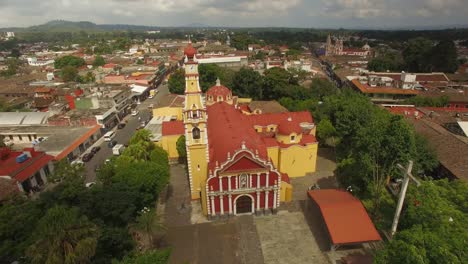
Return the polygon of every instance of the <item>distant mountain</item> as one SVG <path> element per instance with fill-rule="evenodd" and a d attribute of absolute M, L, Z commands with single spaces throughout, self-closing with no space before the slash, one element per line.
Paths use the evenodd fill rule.
<path fill-rule="evenodd" d="M 182 28 L 209 28 L 213 26 L 205 25 L 207 24 L 197 23 L 191 23 L 191 24 L 180 26 Z"/>
<path fill-rule="evenodd" d="M 32 26 L 23 28 L 1 28 L 0 31 L 30 32 L 64 32 L 85 31 L 89 32 L 96 31 L 102 31 L 125 30 L 133 30 L 138 31 L 153 30 L 158 29 L 161 27 L 149 26 L 132 25 L 118 24 L 103 24 L 99 25 L 88 21 L 78 21 L 78 22 L 62 20 L 53 20 L 41 25 Z"/>
<path fill-rule="evenodd" d="M 99 26 L 94 23 L 86 21 L 82 21 L 76 22 L 61 20 L 53 20 L 41 25 L 33 26 L 24 29 L 27 31 L 77 31 L 81 30 L 92 31 L 100 30 Z"/>

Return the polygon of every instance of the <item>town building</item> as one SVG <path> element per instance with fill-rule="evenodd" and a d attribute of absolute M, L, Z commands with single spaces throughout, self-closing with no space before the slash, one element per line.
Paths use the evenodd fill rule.
<path fill-rule="evenodd" d="M 181 120 L 162 122 L 162 142 L 167 137 L 171 137 L 170 143 L 162 146 L 170 153 L 175 153 L 175 140 L 185 134 L 186 142 L 191 199 L 200 199 L 203 213 L 209 217 L 229 216 L 247 213 L 275 213 L 281 201 L 290 201 L 292 197 L 292 187 L 289 177 L 301 177 L 316 170 L 316 164 L 318 143 L 315 137 L 315 125 L 310 112 L 289 112 L 245 114 L 237 104 L 238 98 L 226 87 L 218 83 L 203 95 L 199 84 L 198 61 L 195 48 L 191 44 L 184 50 L 186 81 L 185 98 Z"/>
<path fill-rule="evenodd" d="M 49 61 L 48 59 L 44 60 L 39 60 L 35 57 L 30 57 L 26 59 L 28 60 L 27 61 L 29 66 L 40 67 L 42 66 L 53 65 L 55 61 L 51 59 Z"/>
<path fill-rule="evenodd" d="M 342 38 L 335 38 L 335 41 L 333 41 L 331 36 L 329 35 L 328 35 L 325 48 L 325 56 L 344 56 L 342 55 L 351 56 L 370 56 L 372 53 L 370 46 L 366 44 L 361 48 L 350 48 L 344 47 L 343 40 Z"/>
<path fill-rule="evenodd" d="M 386 106 L 389 111 L 395 114 L 401 115 L 413 125 L 416 132 L 426 138 L 430 146 L 436 153 L 440 164 L 433 173 L 433 177 L 442 178 L 468 180 L 468 164 L 467 160 L 468 154 L 468 108 L 445 108 L 427 107 L 403 106 L 393 105 L 391 106 Z"/>
<path fill-rule="evenodd" d="M 54 168 L 52 163 L 53 157 L 43 152 L 37 151 L 33 148 L 26 148 L 22 151 L 11 151 L 9 148 L 5 147 L 0 149 L 0 178 L 11 180 L 15 182 L 19 191 L 27 193 L 38 190 L 47 183 L 47 176 L 51 174 Z"/>

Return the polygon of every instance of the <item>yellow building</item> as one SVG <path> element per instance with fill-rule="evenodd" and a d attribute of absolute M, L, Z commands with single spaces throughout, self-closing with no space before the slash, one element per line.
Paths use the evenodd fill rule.
<path fill-rule="evenodd" d="M 292 188 L 289 178 L 302 176 L 315 171 L 318 145 L 315 136 L 315 126 L 310 112 L 291 112 L 269 113 L 249 112 L 238 104 L 238 100 L 229 89 L 218 82 L 203 95 L 200 89 L 196 51 L 190 44 L 185 50 L 185 58 L 186 85 L 184 106 L 181 110 L 182 121 L 163 122 L 161 146 L 173 157 L 177 156 L 176 141 L 184 133 L 186 142 L 191 199 L 200 199 L 203 211 L 208 217 L 223 215 L 234 215 L 246 213 L 262 213 L 268 211 L 276 211 L 282 201 L 290 201 L 292 197 Z M 178 110 L 170 109 L 156 109 L 154 113 L 180 117 Z"/>

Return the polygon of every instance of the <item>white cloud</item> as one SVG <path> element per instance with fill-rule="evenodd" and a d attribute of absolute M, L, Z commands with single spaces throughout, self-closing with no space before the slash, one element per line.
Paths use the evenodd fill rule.
<path fill-rule="evenodd" d="M 190 0 L 51 0 L 0 0 L 0 27 L 21 26 L 39 24 L 55 19 L 78 20 L 88 20 L 99 23 L 141 24 L 145 25 L 176 26 L 194 23 L 201 23 L 211 25 L 246 26 L 291 26 L 316 27 L 368 25 L 379 27 L 393 25 L 403 26 L 424 25 L 446 25 L 467 23 L 468 9 L 467 0 Z"/>

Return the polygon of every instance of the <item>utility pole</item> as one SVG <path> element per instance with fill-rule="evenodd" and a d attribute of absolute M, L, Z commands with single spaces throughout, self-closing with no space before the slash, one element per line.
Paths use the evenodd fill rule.
<path fill-rule="evenodd" d="M 403 176 L 404 178 L 402 183 L 398 202 L 391 229 L 391 237 L 393 237 L 396 232 L 401 212 L 403 204 L 405 199 L 406 193 L 410 178 L 414 181 L 415 181 L 418 187 L 420 184 L 419 182 L 412 174 L 413 161 L 411 160 L 410 160 L 408 165 L 406 168 L 399 164 L 397 164 L 397 167 L 402 170 Z"/>

